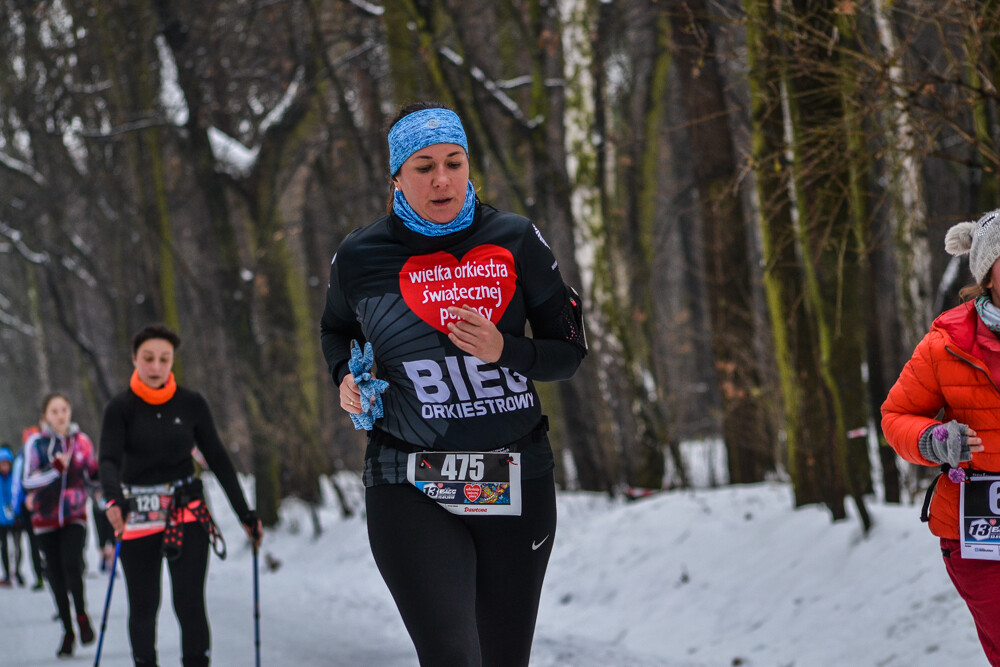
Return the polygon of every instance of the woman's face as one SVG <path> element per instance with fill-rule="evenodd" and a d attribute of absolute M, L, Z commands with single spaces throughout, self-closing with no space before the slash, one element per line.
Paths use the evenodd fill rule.
<path fill-rule="evenodd" d="M 401 166 L 393 181 L 396 187 L 401 190 L 412 208 L 419 216 L 431 222 L 442 224 L 449 223 L 457 217 L 464 204 L 469 178 L 469 164 L 465 150 L 457 144 L 442 143 L 428 146 L 415 152 Z"/>
<path fill-rule="evenodd" d="M 160 388 L 168 381 L 174 358 L 174 347 L 168 340 L 153 338 L 142 343 L 133 356 L 133 364 L 141 381 L 151 388 Z"/>
<path fill-rule="evenodd" d="M 67 432 L 71 419 L 71 407 L 69 403 L 61 397 L 55 397 L 47 404 L 43 417 L 44 421 L 57 433 L 61 435 Z"/>

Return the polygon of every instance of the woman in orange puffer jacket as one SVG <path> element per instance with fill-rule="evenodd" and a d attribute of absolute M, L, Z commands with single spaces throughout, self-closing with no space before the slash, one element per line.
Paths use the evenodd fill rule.
<path fill-rule="evenodd" d="M 882 406 L 882 428 L 891 446 L 908 462 L 926 466 L 940 466 L 942 471 L 929 491 L 929 528 L 939 538 L 947 572 L 972 613 L 984 651 L 994 667 L 1000 666 L 1000 260 L 1000 209 L 972 222 L 958 223 L 946 235 L 945 249 L 952 255 L 970 254 L 969 264 L 977 283 L 961 291 L 966 302 L 941 314 L 918 345 Z M 965 494 L 965 529 L 960 515 L 961 495 Z M 983 472 L 993 472 L 997 479 L 982 479 Z"/>

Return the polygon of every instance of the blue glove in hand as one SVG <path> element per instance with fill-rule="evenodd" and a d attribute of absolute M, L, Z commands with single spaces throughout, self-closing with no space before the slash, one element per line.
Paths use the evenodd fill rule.
<path fill-rule="evenodd" d="M 356 340 L 352 340 L 351 347 L 351 358 L 349 362 L 349 368 L 360 391 L 362 414 L 349 414 L 356 429 L 372 430 L 375 420 L 384 417 L 381 395 L 389 385 L 386 381 L 374 378 L 370 371 L 373 364 L 373 350 L 370 342 L 365 342 L 363 354 Z"/>

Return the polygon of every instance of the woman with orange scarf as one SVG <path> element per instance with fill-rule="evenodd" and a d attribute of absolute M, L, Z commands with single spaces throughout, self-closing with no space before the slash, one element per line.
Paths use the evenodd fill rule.
<path fill-rule="evenodd" d="M 106 515 L 122 542 L 120 556 L 128 590 L 130 639 L 135 665 L 156 665 L 155 632 L 160 593 L 162 557 L 167 556 L 174 608 L 181 628 L 182 662 L 185 667 L 208 666 L 210 659 L 210 636 L 205 600 L 205 585 L 210 545 L 216 548 L 221 537 L 207 510 L 200 479 L 194 476 L 192 449 L 197 447 L 222 486 L 232 507 L 252 540 L 259 545 L 261 534 L 260 523 L 246 502 L 234 467 L 218 435 L 206 400 L 198 393 L 178 386 L 171 371 L 180 337 L 164 325 L 145 326 L 133 339 L 132 359 L 135 369 L 128 389 L 114 397 L 106 406 L 100 442 L 100 477 L 107 504 Z"/>

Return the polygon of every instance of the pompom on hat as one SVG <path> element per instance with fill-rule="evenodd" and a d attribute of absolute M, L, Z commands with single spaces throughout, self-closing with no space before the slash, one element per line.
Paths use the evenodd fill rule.
<path fill-rule="evenodd" d="M 993 265 L 1000 256 L 1000 208 L 984 214 L 977 222 L 962 222 L 950 227 L 945 238 L 945 249 L 950 255 L 959 256 L 969 252 L 969 266 L 977 284 L 982 284 Z"/>

